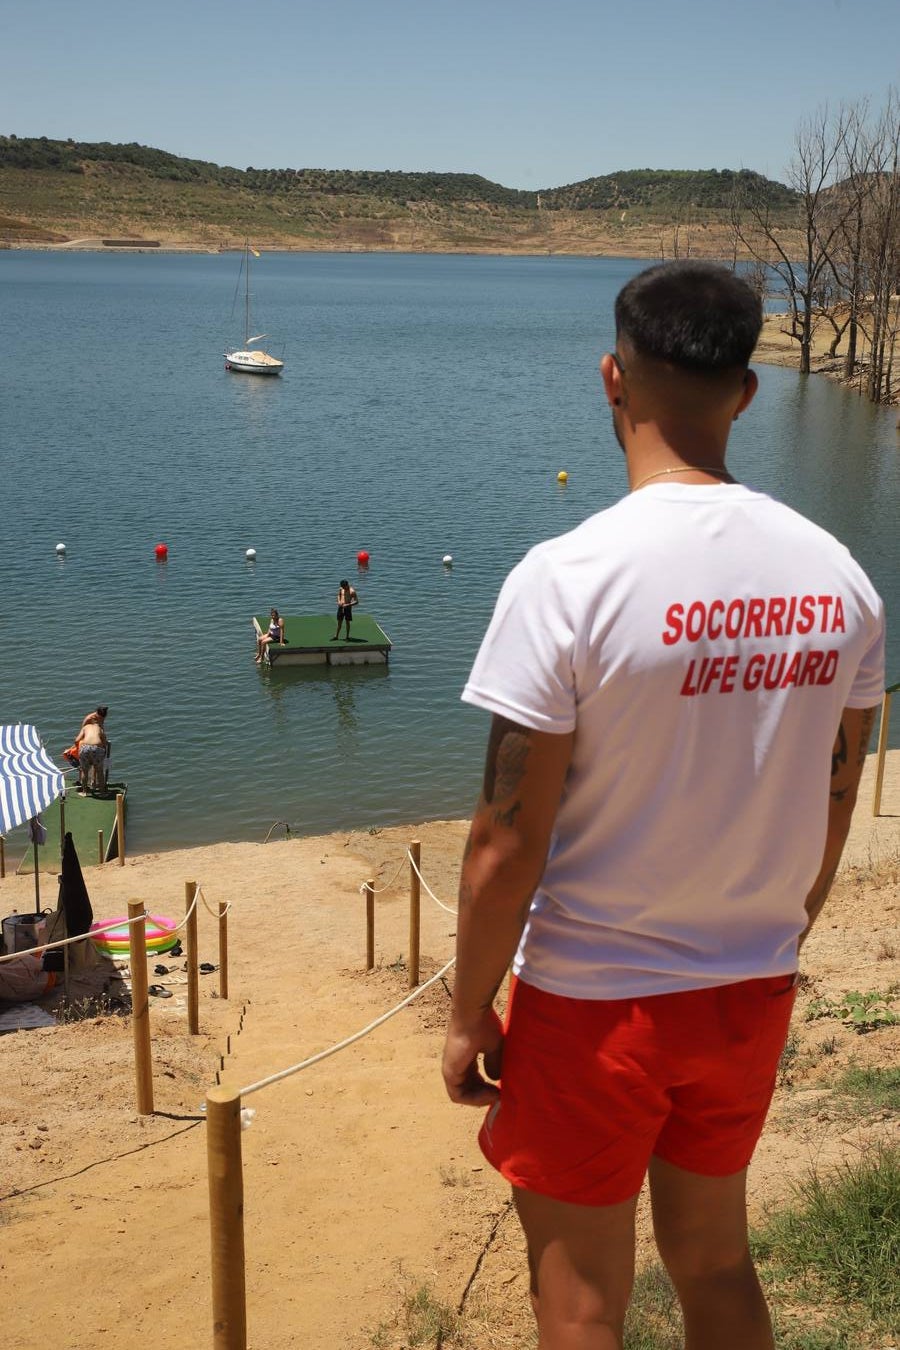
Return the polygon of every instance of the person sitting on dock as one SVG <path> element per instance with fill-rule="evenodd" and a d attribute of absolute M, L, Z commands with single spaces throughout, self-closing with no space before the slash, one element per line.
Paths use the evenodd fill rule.
<path fill-rule="evenodd" d="M 103 724 L 106 709 L 96 711 L 87 715 L 82 725 L 78 740 L 79 748 L 78 752 L 80 776 L 79 793 L 84 796 L 92 785 L 94 791 L 106 792 L 106 763 L 108 743 Z"/>
<path fill-rule="evenodd" d="M 283 644 L 285 640 L 285 628 L 284 621 L 277 609 L 273 607 L 270 612 L 270 621 L 267 632 L 258 636 L 255 663 L 259 664 L 262 660 L 267 646 L 273 642 Z"/>
<path fill-rule="evenodd" d="M 352 619 L 352 610 L 359 600 L 357 593 L 347 580 L 340 580 L 337 596 L 336 632 L 331 640 L 339 640 L 342 623 L 346 625 L 346 640 L 350 641 L 350 627 Z"/>

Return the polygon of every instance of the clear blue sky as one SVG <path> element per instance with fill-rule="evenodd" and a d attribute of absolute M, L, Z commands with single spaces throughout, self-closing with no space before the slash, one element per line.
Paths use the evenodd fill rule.
<path fill-rule="evenodd" d="M 826 102 L 884 101 L 889 85 L 900 78 L 900 2 L 894 0 L 618 0 L 273 0 L 0 0 L 0 133 L 93 141 L 134 141 L 185 156 L 236 166 L 427 170 L 477 173 L 510 187 L 547 188 L 626 168 L 750 168 L 783 180 L 798 123 Z"/>

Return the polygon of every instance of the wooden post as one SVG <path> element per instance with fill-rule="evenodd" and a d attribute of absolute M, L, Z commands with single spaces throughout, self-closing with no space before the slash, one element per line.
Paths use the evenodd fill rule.
<path fill-rule="evenodd" d="M 4 879 L 6 874 L 5 863 L 5 845 L 4 838 L 0 835 L 0 879 Z"/>
<path fill-rule="evenodd" d="M 187 962 L 188 990 L 188 1028 L 191 1035 L 199 1034 L 199 983 L 197 927 L 197 910 L 194 904 L 198 883 L 189 880 L 185 885 L 185 906 L 188 916 L 185 929 Z"/>
<path fill-rule="evenodd" d="M 212 1266 L 213 1350 L 247 1350 L 243 1208 L 243 1182 L 241 1148 L 241 1100 L 239 1092 L 231 1088 L 213 1086 L 206 1095 L 207 1141 Z"/>
<path fill-rule="evenodd" d="M 420 883 L 421 845 L 419 840 L 413 840 L 410 845 L 410 899 L 409 922 L 409 959 L 408 986 L 411 990 L 419 985 L 420 954 Z"/>
<path fill-rule="evenodd" d="M 104 837 L 102 829 L 98 829 L 98 862 L 102 865 L 105 861 Z"/>
<path fill-rule="evenodd" d="M 218 947 L 219 965 L 219 993 L 221 999 L 228 999 L 228 954 L 227 903 L 220 900 L 219 905 Z"/>
<path fill-rule="evenodd" d="M 132 993 L 132 1016 L 136 1074 L 137 1108 L 139 1114 L 152 1114 L 154 1110 L 149 1015 L 146 940 L 146 922 L 129 924 L 130 962 Z M 128 919 L 140 918 L 144 913 L 144 904 L 140 901 L 128 901 Z"/>
<path fill-rule="evenodd" d="M 374 903 L 374 880 L 368 880 L 365 886 L 366 900 L 366 971 L 374 969 L 374 948 L 375 926 Z"/>
<path fill-rule="evenodd" d="M 35 910 L 40 913 L 40 890 L 39 867 L 38 844 L 36 838 L 33 843 L 33 858 L 35 878 Z"/>
<path fill-rule="evenodd" d="M 118 852 L 118 861 L 120 866 L 124 866 L 125 860 L 125 835 L 124 794 L 117 794 L 116 801 L 116 821 Z"/>
<path fill-rule="evenodd" d="M 891 702 L 895 686 L 885 692 L 883 696 L 877 753 L 876 778 L 872 812 L 875 817 L 880 815 L 883 781 L 887 749 Z"/>

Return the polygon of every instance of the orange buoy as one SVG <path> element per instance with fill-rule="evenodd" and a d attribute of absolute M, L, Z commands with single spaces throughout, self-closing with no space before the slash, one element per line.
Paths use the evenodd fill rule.
<path fill-rule="evenodd" d="M 168 553 L 168 546 L 163 543 L 158 543 L 154 550 L 157 560 L 163 560 L 167 559 Z"/>
<path fill-rule="evenodd" d="M 357 554 L 357 562 L 359 565 L 364 567 L 368 565 L 370 558 L 370 556 L 368 552 L 364 550 L 360 550 Z"/>

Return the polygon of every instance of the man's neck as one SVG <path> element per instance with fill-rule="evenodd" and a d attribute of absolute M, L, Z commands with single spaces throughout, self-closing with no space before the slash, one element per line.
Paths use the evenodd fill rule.
<path fill-rule="evenodd" d="M 721 482 L 728 474 L 725 464 L 727 437 L 720 429 L 707 426 L 664 425 L 645 421 L 635 428 L 626 440 L 625 450 L 629 481 L 633 491 L 639 483 L 653 476 L 654 481 L 663 481 L 665 477 L 676 477 L 679 482 Z"/>

